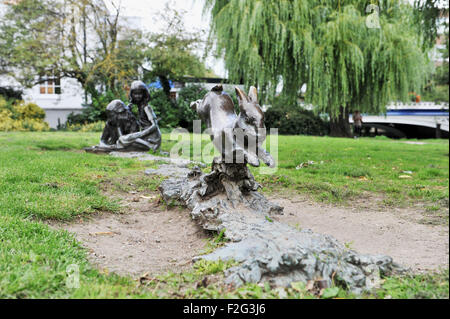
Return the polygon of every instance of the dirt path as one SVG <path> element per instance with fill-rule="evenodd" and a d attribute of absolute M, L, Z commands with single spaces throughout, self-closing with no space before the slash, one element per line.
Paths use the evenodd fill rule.
<path fill-rule="evenodd" d="M 104 213 L 93 216 L 92 219 L 65 224 L 52 225 L 75 233 L 76 237 L 90 252 L 89 257 L 90 261 L 101 269 L 106 269 L 110 272 L 137 277 L 147 273 L 153 275 L 165 273 L 169 271 L 178 272 L 191 266 L 193 257 L 201 253 L 204 249 L 208 235 L 191 221 L 188 213 L 176 207 L 168 210 L 155 203 L 158 197 L 156 193 L 152 198 L 138 194 L 132 194 L 124 197 L 122 203 L 125 207 L 125 213 Z"/>
<path fill-rule="evenodd" d="M 121 214 L 104 213 L 93 216 L 87 220 L 51 226 L 65 229 L 76 234 L 77 239 L 90 251 L 90 261 L 100 268 L 123 275 L 130 275 L 136 278 L 146 273 L 153 275 L 172 271 L 177 272 L 191 267 L 193 257 L 204 251 L 208 235 L 190 219 L 188 210 L 175 207 L 168 210 L 158 204 L 159 193 L 141 193 L 133 192 L 110 195 L 121 197 L 125 212 Z M 376 254 L 385 254 L 393 257 L 395 261 L 416 271 L 423 271 L 443 267 L 448 268 L 449 260 L 449 227 L 441 225 L 427 225 L 420 222 L 420 214 L 412 209 L 391 209 L 387 211 L 371 210 L 369 204 L 358 208 L 345 208 L 319 204 L 296 196 L 286 199 L 272 196 L 271 200 L 285 207 L 284 215 L 273 218 L 295 227 L 311 229 L 315 232 L 329 234 L 361 253 Z"/>
<path fill-rule="evenodd" d="M 421 223 L 420 213 L 409 209 L 390 208 L 389 210 L 378 211 L 365 208 L 342 208 L 314 203 L 302 198 L 286 199 L 272 198 L 270 199 L 284 207 L 284 215 L 274 218 L 295 227 L 308 228 L 316 232 L 327 234 L 335 237 L 342 243 L 347 244 L 353 249 L 361 253 L 374 254 L 384 254 L 393 257 L 395 261 L 407 267 L 411 267 L 413 271 L 422 271 L 434 269 L 441 267 L 449 268 L 449 227 L 442 225 L 428 225 Z"/>

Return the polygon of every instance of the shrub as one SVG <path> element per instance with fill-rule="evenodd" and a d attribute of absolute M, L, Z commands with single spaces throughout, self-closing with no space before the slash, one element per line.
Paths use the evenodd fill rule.
<path fill-rule="evenodd" d="M 21 101 L 16 101 L 12 103 L 6 100 L 2 97 L 0 97 L 0 131 L 45 131 L 49 130 L 48 124 L 44 121 L 45 115 L 44 110 L 37 105 L 33 103 Z"/>
<path fill-rule="evenodd" d="M 329 134 L 329 128 L 328 123 L 323 120 L 313 112 L 305 109 L 298 104 L 294 105 L 286 103 L 280 98 L 276 98 L 273 104 L 265 113 L 265 121 L 267 129 L 272 128 L 278 128 L 279 134 L 292 135 L 312 135 L 323 136 Z"/>
<path fill-rule="evenodd" d="M 64 130 L 68 131 L 87 132 L 102 132 L 105 126 L 105 122 L 103 121 L 97 121 L 97 122 L 82 124 L 68 124 L 65 126 Z"/>
<path fill-rule="evenodd" d="M 149 103 L 157 116 L 159 121 L 158 123 L 160 127 L 164 127 L 171 128 L 177 127 L 180 120 L 179 115 L 178 108 L 175 102 L 171 101 L 166 95 L 162 89 L 156 89 L 152 88 L 149 89 L 150 97 L 150 101 Z"/>
<path fill-rule="evenodd" d="M 15 105 L 14 109 L 16 114 L 12 115 L 17 119 L 22 120 L 29 119 L 40 120 L 44 120 L 45 116 L 45 111 L 37 105 L 33 103 L 26 103 L 22 101 L 21 102 Z"/>
<path fill-rule="evenodd" d="M 17 90 L 13 88 L 9 87 L 0 87 L 0 98 L 2 95 L 5 99 L 10 100 L 22 100 L 22 96 L 23 92 L 21 90 Z"/>
<path fill-rule="evenodd" d="M 73 113 L 69 114 L 67 120 L 67 125 L 71 125 L 80 126 L 88 123 L 92 123 L 100 121 L 106 121 L 106 108 L 109 103 L 115 99 L 119 99 L 125 102 L 127 101 L 126 93 L 124 90 L 116 91 L 108 90 L 103 93 L 95 92 L 91 93 L 91 104 L 87 105 L 83 108 L 82 112 L 77 114 Z M 65 129 L 64 125 L 63 127 L 59 127 L 59 129 Z"/>
<path fill-rule="evenodd" d="M 422 101 L 426 101 L 438 103 L 443 102 L 449 102 L 449 86 L 447 85 L 437 85 L 433 87 L 432 87 L 427 90 L 425 90 L 422 97 Z"/>
<path fill-rule="evenodd" d="M 186 128 L 191 132 L 193 128 L 193 120 L 199 119 L 195 111 L 190 108 L 190 103 L 199 99 L 203 99 L 203 98 L 208 91 L 203 86 L 199 85 L 191 85 L 185 87 L 180 90 L 177 102 L 179 110 L 179 121 L 178 125 L 182 127 Z"/>
<path fill-rule="evenodd" d="M 191 85 L 183 88 L 179 91 L 178 99 L 175 101 L 168 99 L 163 90 L 159 89 L 150 89 L 150 104 L 158 117 L 160 119 L 159 124 L 161 128 L 167 128 L 182 127 L 192 131 L 193 120 L 198 119 L 197 113 L 190 108 L 190 103 L 195 100 L 202 99 L 208 91 L 202 85 Z"/>

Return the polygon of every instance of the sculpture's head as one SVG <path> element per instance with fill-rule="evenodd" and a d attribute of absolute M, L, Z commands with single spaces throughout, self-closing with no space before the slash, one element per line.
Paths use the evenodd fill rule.
<path fill-rule="evenodd" d="M 251 85 L 248 96 L 247 94 L 237 87 L 235 88 L 238 99 L 240 111 L 239 118 L 239 127 L 243 128 L 246 132 L 254 136 L 258 136 L 258 129 L 265 129 L 264 120 L 264 113 L 257 100 L 257 89 Z"/>
<path fill-rule="evenodd" d="M 147 87 L 144 82 L 140 81 L 133 81 L 131 85 L 129 95 L 129 99 L 130 103 L 139 105 L 146 104 L 150 101 L 150 95 L 148 90 Z"/>
<path fill-rule="evenodd" d="M 106 110 L 107 119 L 111 124 L 115 124 L 116 123 L 119 116 L 126 113 L 127 112 L 127 108 L 125 104 L 120 100 L 113 100 L 107 105 Z"/>

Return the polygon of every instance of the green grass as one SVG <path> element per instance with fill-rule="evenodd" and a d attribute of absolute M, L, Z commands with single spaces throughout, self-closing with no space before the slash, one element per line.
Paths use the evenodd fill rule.
<path fill-rule="evenodd" d="M 356 140 L 325 137 L 285 136 L 279 138 L 279 168 L 275 176 L 258 174 L 258 169 L 252 169 L 265 188 L 272 189 L 287 188 L 296 192 L 310 194 L 317 199 L 333 202 L 340 202 L 359 198 L 367 192 L 384 198 L 396 206 L 424 202 L 428 205 L 448 206 L 449 159 L 448 152 L 448 140 L 434 140 L 424 145 L 415 145 L 403 143 L 398 140 L 361 138 Z M 300 169 L 296 169 L 299 163 L 313 161 L 318 164 L 308 166 Z M 401 178 L 404 174 L 411 178 Z"/>
<path fill-rule="evenodd" d="M 284 295 L 289 298 L 317 298 L 299 284 L 283 291 L 274 289 L 267 285 L 248 284 L 238 289 L 231 289 L 223 284 L 223 270 L 233 264 L 221 262 L 197 264 L 192 270 L 179 274 L 169 274 L 139 281 L 103 272 L 89 264 L 86 251 L 71 233 L 52 229 L 45 222 L 49 220 L 62 220 L 67 221 L 99 211 L 120 212 L 120 203 L 101 192 L 107 182 L 120 191 L 130 191 L 129 184 L 135 189 L 155 190 L 162 178 L 146 178 L 139 174 L 143 169 L 156 164 L 80 152 L 83 147 L 97 144 L 100 133 L 70 133 L 50 132 L 45 133 L 0 133 L 0 298 L 225 298 L 278 298 Z M 273 175 L 261 175 L 254 169 L 257 179 L 272 191 L 281 190 L 310 194 L 324 200 L 344 200 L 365 192 L 379 193 L 402 202 L 415 201 L 430 201 L 429 215 L 441 211 L 441 200 L 448 197 L 448 141 L 430 141 L 430 145 L 409 145 L 385 139 L 372 139 L 350 140 L 301 137 L 280 137 L 279 144 L 280 169 Z M 448 298 L 448 269 L 432 274 L 387 278 L 382 288 L 372 294 L 359 296 L 363 298 Z M 81 288 L 75 289 L 67 287 L 68 269 L 72 265 L 78 265 Z M 327 296 L 349 298 L 357 297 L 339 288 L 329 292 Z M 309 160 L 324 163 L 297 170 L 296 165 Z M 224 243 L 219 233 L 210 243 L 210 251 Z M 402 170 L 413 170 L 412 179 L 399 179 Z M 175 142 L 168 141 L 168 135 L 164 135 L 163 150 L 168 151 Z M 359 180 L 363 176 L 368 180 Z"/>
<path fill-rule="evenodd" d="M 263 174 L 259 168 L 251 168 L 253 173 L 264 188 L 263 192 L 289 192 L 310 195 L 313 199 L 327 202 L 345 204 L 369 194 L 380 199 L 381 204 L 392 206 L 406 206 L 420 203 L 426 206 L 444 208 L 448 207 L 449 190 L 449 140 L 420 140 L 428 144 L 408 144 L 404 142 L 418 140 L 394 140 L 383 137 L 371 138 L 349 139 L 325 137 L 297 136 L 278 136 L 278 170 L 272 174 Z M 170 135 L 164 134 L 166 149 L 174 145 L 177 141 L 169 141 Z M 300 169 L 295 169 L 301 164 L 310 161 L 316 163 Z M 202 149 L 210 141 L 208 136 L 203 136 Z M 270 136 L 267 140 L 267 148 L 270 152 Z M 191 159 L 193 153 L 191 145 L 190 149 Z"/>

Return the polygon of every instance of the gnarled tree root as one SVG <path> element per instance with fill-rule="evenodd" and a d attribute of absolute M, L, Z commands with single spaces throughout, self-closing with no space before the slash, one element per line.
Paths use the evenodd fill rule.
<path fill-rule="evenodd" d="M 330 287 L 333 283 L 346 287 L 356 293 L 373 288 L 379 281 L 380 274 L 387 275 L 405 270 L 394 262 L 391 257 L 382 255 L 363 255 L 347 248 L 331 236 L 315 233 L 310 230 L 301 230 L 273 220 L 269 216 L 282 213 L 283 208 L 269 201 L 257 191 L 259 186 L 245 164 L 226 164 L 214 161 L 211 173 L 205 174 L 196 166 L 185 178 L 170 178 L 162 182 L 160 189 L 163 199 L 168 202 L 177 201 L 190 209 L 192 218 L 206 230 L 224 231 L 224 237 L 230 241 L 211 254 L 197 257 L 193 260 L 236 260 L 239 265 L 226 270 L 226 281 L 239 287 L 242 283 L 268 281 L 275 286 L 288 286 L 293 282 L 301 281 L 320 280 Z"/>

